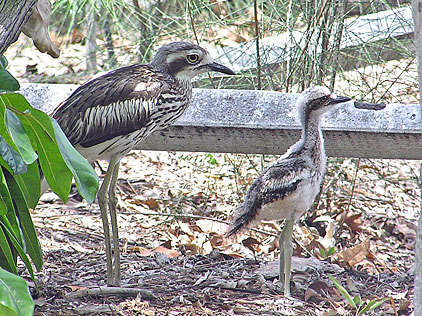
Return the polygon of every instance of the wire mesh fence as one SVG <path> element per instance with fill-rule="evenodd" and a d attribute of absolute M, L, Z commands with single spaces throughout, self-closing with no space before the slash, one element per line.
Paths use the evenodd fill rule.
<path fill-rule="evenodd" d="M 104 70 L 136 62 L 147 63 L 158 46 L 168 41 L 185 40 L 198 43 L 207 48 L 217 60 L 235 69 L 241 75 L 230 78 L 215 78 L 212 85 L 207 77 L 196 82 L 197 87 L 208 87 L 246 89 L 264 89 L 297 92 L 313 84 L 323 84 L 369 101 L 402 101 L 405 94 L 416 95 L 417 81 L 413 73 L 415 66 L 413 47 L 413 26 L 410 1 L 372 0 L 365 1 L 309 0 L 273 0 L 269 1 L 247 0 L 220 1 L 214 0 L 126 1 L 86 0 L 59 0 L 54 3 L 53 19 L 53 30 L 69 42 L 95 40 L 95 53 L 99 63 Z M 96 24 L 94 37 L 90 34 L 92 23 Z M 84 67 L 84 60 L 79 60 L 80 67 Z"/>

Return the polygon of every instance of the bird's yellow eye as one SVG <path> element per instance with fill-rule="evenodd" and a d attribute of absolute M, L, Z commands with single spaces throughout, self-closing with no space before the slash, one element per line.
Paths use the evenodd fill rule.
<path fill-rule="evenodd" d="M 191 55 L 187 55 L 186 59 L 188 63 L 192 64 L 196 64 L 199 60 L 199 55 L 195 54 L 189 54 Z"/>

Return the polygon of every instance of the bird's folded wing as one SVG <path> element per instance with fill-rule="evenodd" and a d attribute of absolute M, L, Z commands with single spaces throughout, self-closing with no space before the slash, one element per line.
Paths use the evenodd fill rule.
<path fill-rule="evenodd" d="M 310 171 L 305 160 L 298 158 L 294 158 L 290 159 L 288 158 L 276 162 L 265 170 L 260 177 L 261 179 L 257 188 L 262 199 L 262 205 L 272 202 L 279 199 L 283 199 L 287 196 L 296 191 L 298 187 L 303 181 L 305 179 L 309 178 Z"/>
<path fill-rule="evenodd" d="M 257 179 L 253 182 L 248 191 L 244 201 L 236 210 L 235 219 L 231 228 L 226 236 L 231 236 L 250 223 L 255 219 L 260 209 L 266 204 L 273 202 L 278 199 L 283 199 L 297 189 L 305 179 L 309 178 L 309 169 L 305 160 L 298 158 L 285 158 L 278 161 L 265 169 Z"/>
<path fill-rule="evenodd" d="M 95 145 L 121 135 L 126 135 L 137 130 L 141 129 L 147 125 L 150 119 L 150 112 L 159 104 L 161 96 L 169 91 L 172 79 L 154 71 L 147 65 L 133 65 L 121 68 L 94 79 L 81 86 L 52 113 L 53 117 L 57 120 L 72 144 L 80 144 L 85 147 Z"/>

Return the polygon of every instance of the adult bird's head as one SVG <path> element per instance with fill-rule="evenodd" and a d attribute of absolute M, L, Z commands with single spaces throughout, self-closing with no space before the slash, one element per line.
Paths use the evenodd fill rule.
<path fill-rule="evenodd" d="M 231 75 L 235 74 L 231 69 L 215 62 L 213 60 L 207 51 L 199 46 L 191 43 L 183 42 L 174 42 L 160 47 L 150 65 L 160 70 L 165 73 L 167 73 L 180 80 L 190 80 L 199 74 L 211 71 L 219 72 Z"/>
<path fill-rule="evenodd" d="M 328 88 L 321 86 L 314 86 L 307 89 L 302 92 L 297 102 L 301 116 L 302 121 L 307 122 L 307 120 L 314 118 L 318 120 L 320 118 L 326 113 L 332 109 L 337 105 L 341 103 L 347 102 L 351 100 L 351 98 L 342 96 L 338 96 L 330 91 Z"/>

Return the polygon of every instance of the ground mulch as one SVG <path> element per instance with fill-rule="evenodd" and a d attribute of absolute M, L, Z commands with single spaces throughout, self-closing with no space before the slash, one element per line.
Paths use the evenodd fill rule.
<path fill-rule="evenodd" d="M 419 161 L 330 159 L 323 192 L 316 208 L 304 215 L 294 229 L 294 249 L 291 299 L 284 297 L 278 277 L 278 236 L 283 224 L 270 222 L 253 226 L 232 240 L 224 237 L 231 214 L 260 170 L 276 157 L 195 153 L 134 152 L 123 160 L 118 184 L 120 241 L 122 256 L 122 288 L 112 290 L 105 288 L 105 257 L 99 209 L 96 203 L 89 205 L 73 191 L 66 204 L 57 199 L 53 193 L 45 193 L 40 204 L 32 213 L 44 253 L 44 268 L 37 275 L 38 292 L 31 286 L 36 305 L 34 315 L 356 315 L 356 310 L 349 305 L 330 279 L 329 274 L 340 282 L 352 297 L 359 296 L 364 306 L 372 300 L 386 300 L 378 309 L 364 315 L 410 315 L 413 311 L 414 247 L 420 202 L 418 190 Z M 101 163 L 97 169 L 99 174 L 106 165 Z"/>

